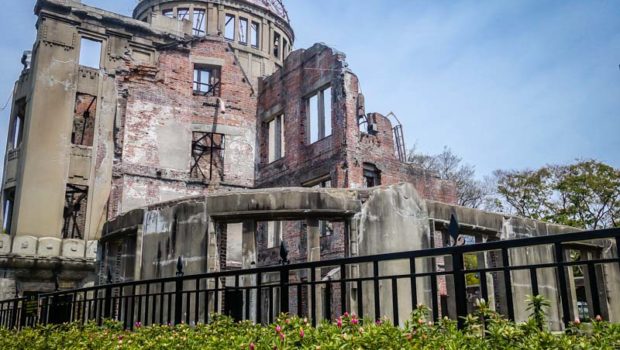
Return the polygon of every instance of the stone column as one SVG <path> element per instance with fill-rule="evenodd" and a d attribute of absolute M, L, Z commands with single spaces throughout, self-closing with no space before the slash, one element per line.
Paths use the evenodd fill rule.
<path fill-rule="evenodd" d="M 242 224 L 242 269 L 245 270 L 255 268 L 257 259 L 256 236 L 256 222 L 252 220 L 253 221 L 244 221 Z M 256 316 L 256 289 L 249 294 L 249 300 L 244 300 L 244 310 L 246 310 L 245 303 L 249 303 L 250 314 L 246 315 L 246 319 L 253 320 L 258 323 Z M 242 276 L 240 282 L 241 286 L 247 287 L 248 286 L 254 286 L 256 283 L 256 276 Z"/>
<path fill-rule="evenodd" d="M 309 262 L 320 261 L 320 233 L 319 220 L 315 219 L 306 219 L 307 229 L 307 261 Z M 322 304 L 322 287 L 308 286 L 308 315 L 312 316 L 312 308 L 315 308 L 317 321 L 322 319 L 322 308 L 320 307 Z M 321 281 L 321 273 L 320 269 L 316 269 L 315 274 L 315 281 Z M 316 305 L 313 305 L 312 300 L 312 288 L 315 288 L 316 301 Z M 308 275 L 308 281 L 310 281 L 311 275 Z"/>

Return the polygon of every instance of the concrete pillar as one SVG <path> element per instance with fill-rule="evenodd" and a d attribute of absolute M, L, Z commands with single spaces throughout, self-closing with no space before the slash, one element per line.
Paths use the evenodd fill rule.
<path fill-rule="evenodd" d="M 309 262 L 320 261 L 320 227 L 318 219 L 306 219 L 307 233 L 307 261 Z M 322 319 L 322 287 L 308 286 L 308 315 L 312 315 L 312 308 L 315 309 L 317 321 Z M 321 281 L 321 270 L 316 268 L 315 275 L 315 281 Z M 316 300 L 316 305 L 313 305 L 312 300 L 312 288 L 315 288 Z M 310 281 L 311 276 L 309 273 L 308 280 Z"/>
<path fill-rule="evenodd" d="M 244 221 L 242 224 L 242 269 L 245 270 L 255 268 L 257 259 L 256 234 L 256 221 Z M 257 322 L 256 315 L 256 291 L 254 290 L 249 295 L 249 300 L 243 301 L 250 304 L 249 306 L 250 314 L 245 316 L 248 319 Z M 247 287 L 248 286 L 254 286 L 256 283 L 256 276 L 242 276 L 240 282 L 241 286 Z M 245 309 L 245 304 L 244 305 L 244 311 Z"/>

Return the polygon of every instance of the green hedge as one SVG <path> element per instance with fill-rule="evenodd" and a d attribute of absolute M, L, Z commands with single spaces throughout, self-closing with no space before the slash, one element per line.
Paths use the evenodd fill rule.
<path fill-rule="evenodd" d="M 266 326 L 254 325 L 249 322 L 235 323 L 229 318 L 219 316 L 209 325 L 150 326 L 146 328 L 137 323 L 134 331 L 125 331 L 119 323 L 107 322 L 101 327 L 93 323 L 83 325 L 73 324 L 40 327 L 18 331 L 0 330 L 0 349 L 61 349 L 65 350 L 84 349 L 184 349 L 237 349 L 241 350 L 306 349 L 318 350 L 339 349 L 549 349 L 620 349 L 620 326 L 599 320 L 587 325 L 575 321 L 565 333 L 555 334 L 541 329 L 541 319 L 534 316 L 527 323 L 516 325 L 483 307 L 477 313 L 466 318 L 466 328 L 458 331 L 455 322 L 446 319 L 434 324 L 428 321 L 428 309 L 421 307 L 414 311 L 404 327 L 396 327 L 386 320 L 379 321 L 361 320 L 354 315 L 346 315 L 332 322 L 324 322 L 315 328 L 310 326 L 307 320 L 283 315 L 272 325 Z"/>

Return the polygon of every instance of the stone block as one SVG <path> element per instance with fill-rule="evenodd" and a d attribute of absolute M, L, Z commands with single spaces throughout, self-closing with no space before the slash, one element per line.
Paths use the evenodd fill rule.
<path fill-rule="evenodd" d="M 62 240 L 57 238 L 49 237 L 39 238 L 38 250 L 37 251 L 37 255 L 45 257 L 60 256 Z"/>
<path fill-rule="evenodd" d="M 11 251 L 11 239 L 10 235 L 6 234 L 0 234 L 0 254 L 9 254 Z"/>
<path fill-rule="evenodd" d="M 86 243 L 86 258 L 93 259 L 97 259 L 98 241 L 96 240 L 91 240 Z"/>
<path fill-rule="evenodd" d="M 85 254 L 85 243 L 83 240 L 71 239 L 65 239 L 62 243 L 62 256 L 69 258 L 84 258 Z"/>
<path fill-rule="evenodd" d="M 20 255 L 24 255 L 35 256 L 37 252 L 37 245 L 38 241 L 36 237 L 30 236 L 16 236 L 13 241 L 12 253 Z"/>

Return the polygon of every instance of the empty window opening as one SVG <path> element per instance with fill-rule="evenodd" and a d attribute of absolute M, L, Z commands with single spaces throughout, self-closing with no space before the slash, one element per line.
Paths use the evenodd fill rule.
<path fill-rule="evenodd" d="M 15 195 L 15 188 L 8 189 L 4 192 L 3 215 L 3 234 L 11 234 L 12 221 L 14 205 Z"/>
<path fill-rule="evenodd" d="M 272 248 L 279 247 L 281 243 L 282 239 L 282 221 L 269 221 L 267 224 L 267 248 Z"/>
<path fill-rule="evenodd" d="M 282 52 L 283 50 L 283 59 L 286 58 L 287 55 L 289 51 L 289 47 L 288 43 L 286 39 L 283 39 Z"/>
<path fill-rule="evenodd" d="M 248 33 L 248 20 L 244 18 L 240 18 L 239 21 L 239 42 L 242 44 L 247 45 L 248 41 L 247 39 Z"/>
<path fill-rule="evenodd" d="M 79 185 L 67 184 L 65 196 L 65 204 L 63 212 L 63 224 L 62 233 L 63 239 L 83 239 L 86 223 L 86 217 L 88 194 L 88 187 Z"/>
<path fill-rule="evenodd" d="M 269 130 L 268 157 L 268 162 L 270 163 L 282 158 L 285 156 L 285 149 L 284 126 L 284 115 L 279 115 L 268 123 Z"/>
<path fill-rule="evenodd" d="M 308 98 L 307 103 L 308 112 L 309 132 L 310 132 L 309 139 L 310 143 L 313 143 L 331 135 L 332 133 L 332 98 L 331 87 L 327 87 Z"/>
<path fill-rule="evenodd" d="M 250 35 L 251 44 L 254 48 L 258 48 L 260 40 L 259 39 L 260 31 L 260 27 L 259 23 L 255 22 L 251 22 L 250 32 L 251 30 Z"/>
<path fill-rule="evenodd" d="M 381 184 L 380 170 L 373 164 L 369 163 L 364 163 L 363 168 L 364 184 L 366 188 L 372 188 L 370 187 L 380 186 Z"/>
<path fill-rule="evenodd" d="M 275 32 L 274 32 L 273 51 L 273 55 L 278 58 L 280 58 L 280 43 L 281 37 L 279 33 Z"/>
<path fill-rule="evenodd" d="M 20 99 L 22 100 L 17 101 L 15 109 L 16 109 L 16 113 L 13 120 L 13 124 L 11 127 L 11 136 L 9 140 L 12 144 L 12 148 L 16 148 L 20 147 L 23 138 L 24 122 L 25 122 L 26 104 L 25 99 Z"/>
<path fill-rule="evenodd" d="M 220 68 L 212 66 L 194 66 L 194 73 L 193 90 L 195 94 L 207 96 L 220 96 Z"/>
<path fill-rule="evenodd" d="M 235 16 L 228 14 L 225 17 L 225 38 L 229 40 L 235 40 Z"/>
<path fill-rule="evenodd" d="M 203 9 L 195 9 L 193 15 L 193 35 L 201 37 L 206 35 L 206 21 L 205 10 Z"/>
<path fill-rule="evenodd" d="M 189 20 L 190 18 L 190 12 L 189 8 L 179 8 L 177 14 L 177 19 L 180 21 L 185 20 Z"/>
<path fill-rule="evenodd" d="M 213 181 L 222 181 L 224 178 L 224 151 L 225 147 L 223 134 L 202 132 L 193 132 L 192 153 L 192 159 L 190 171 L 191 178 Z"/>
<path fill-rule="evenodd" d="M 76 97 L 75 108 L 73 122 L 73 128 L 71 137 L 71 141 L 73 145 L 89 146 L 93 145 L 97 104 L 97 97 L 91 95 L 78 93 Z"/>
<path fill-rule="evenodd" d="M 82 37 L 80 44 L 80 50 L 79 65 L 83 66 L 100 69 L 102 42 Z"/>
<path fill-rule="evenodd" d="M 163 16 L 170 18 L 174 18 L 174 10 L 172 9 L 167 9 L 162 11 Z"/>
<path fill-rule="evenodd" d="M 316 188 L 332 188 L 332 183 L 330 175 L 326 175 L 317 179 L 309 181 L 302 185 L 303 187 Z M 333 227 L 333 223 L 329 221 L 323 220 L 319 220 L 319 229 L 321 237 L 330 236 L 332 235 L 334 230 Z"/>

